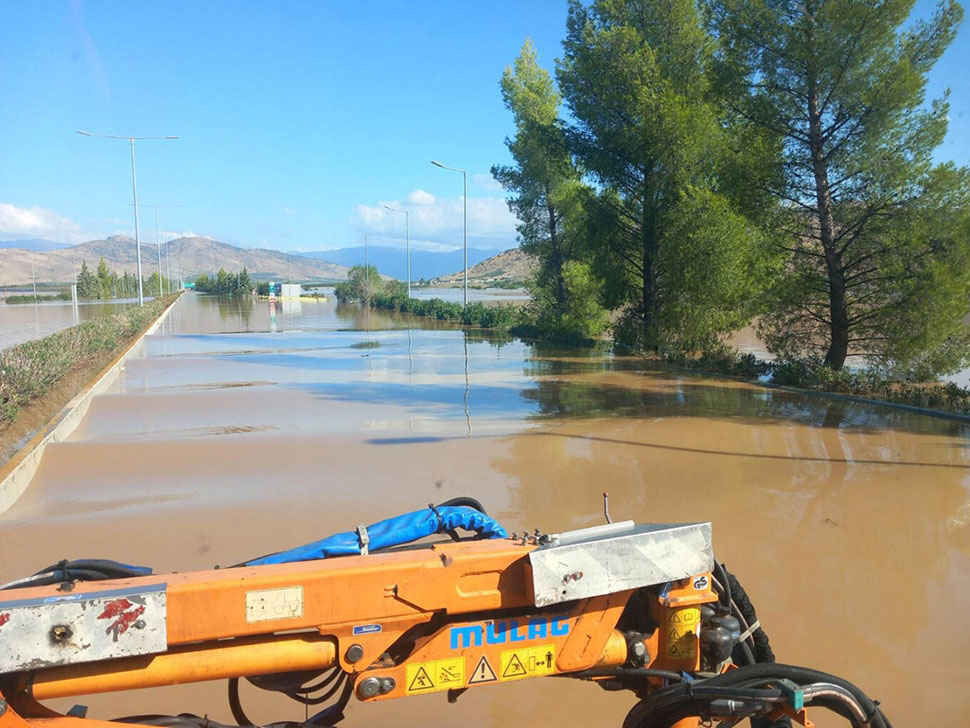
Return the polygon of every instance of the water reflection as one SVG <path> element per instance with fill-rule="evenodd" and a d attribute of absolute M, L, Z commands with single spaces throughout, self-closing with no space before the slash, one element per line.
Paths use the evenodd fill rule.
<path fill-rule="evenodd" d="M 191 295 L 179 301 L 159 335 L 151 337 L 108 394 L 98 396 L 71 441 L 50 446 L 34 483 L 18 504 L 0 518 L 4 547 L 0 581 L 68 555 L 108 556 L 151 564 L 159 570 L 201 568 L 279 549 L 385 515 L 460 494 L 479 496 L 508 528 L 558 530 L 600 523 L 600 492 L 610 490 L 614 516 L 645 521 L 713 520 L 716 548 L 753 595 L 780 659 L 845 674 L 881 699 L 897 725 L 922 725 L 970 713 L 970 696 L 960 688 L 970 676 L 970 664 L 954 659 L 938 671 L 939 655 L 967 652 L 970 639 L 954 627 L 953 615 L 970 612 L 970 437 L 964 424 L 895 410 L 684 374 L 594 349 L 568 349 L 455 328 L 452 324 L 314 302 L 278 312 L 278 332 L 272 333 L 267 303 Z M 562 683 L 526 681 L 514 686 L 468 693 L 479 725 L 504 726 L 512 715 L 564 725 L 619 725 L 631 696 L 604 694 L 587 685 L 563 692 Z M 415 699 L 353 710 L 347 725 L 428 725 L 449 718 L 443 701 Z M 221 686 L 193 691 L 191 704 L 140 694 L 136 711 L 118 708 L 124 696 L 89 699 L 93 715 L 187 708 L 227 721 Z M 284 708 L 256 700 L 252 709 L 260 721 L 293 716 Z M 932 674 L 932 684 L 913 689 L 912 674 Z"/>

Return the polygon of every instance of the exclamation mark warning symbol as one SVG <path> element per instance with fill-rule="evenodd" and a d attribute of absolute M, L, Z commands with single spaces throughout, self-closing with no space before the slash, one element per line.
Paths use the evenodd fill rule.
<path fill-rule="evenodd" d="M 472 672 L 467 684 L 470 685 L 493 682 L 497 682 L 497 676 L 485 655 L 483 655 L 478 662 Z"/>

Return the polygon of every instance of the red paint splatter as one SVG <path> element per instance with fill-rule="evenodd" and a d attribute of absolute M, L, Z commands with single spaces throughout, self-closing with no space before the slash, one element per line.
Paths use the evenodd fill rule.
<path fill-rule="evenodd" d="M 106 635 L 114 631 L 116 636 L 125 633 L 129 628 L 145 611 L 145 606 L 139 606 L 138 608 L 121 614 L 106 630 Z"/>
<path fill-rule="evenodd" d="M 0 613 L 0 627 L 1 627 L 9 621 L 10 617 L 9 613 Z"/>
<path fill-rule="evenodd" d="M 119 598 L 108 603 L 103 611 L 98 617 L 98 619 L 105 619 L 114 618 L 123 613 L 133 605 L 130 601 L 124 598 Z"/>

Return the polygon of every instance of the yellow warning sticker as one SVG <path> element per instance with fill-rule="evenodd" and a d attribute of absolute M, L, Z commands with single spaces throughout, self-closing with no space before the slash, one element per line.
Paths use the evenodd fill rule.
<path fill-rule="evenodd" d="M 406 695 L 438 691 L 463 687 L 465 683 L 464 671 L 465 657 L 457 657 L 447 659 L 406 665 Z"/>
<path fill-rule="evenodd" d="M 667 617 L 665 631 L 665 653 L 667 657 L 675 659 L 691 659 L 696 657 L 696 629 L 700 619 L 700 610 L 696 608 L 685 608 L 670 612 Z"/>
<path fill-rule="evenodd" d="M 506 681 L 548 675 L 554 673 L 555 659 L 555 644 L 533 647 L 502 651 L 500 658 L 499 680 Z"/>
<path fill-rule="evenodd" d="M 498 679 L 486 655 L 482 655 L 468 680 L 468 685 L 481 684 L 481 683 L 496 682 Z"/>

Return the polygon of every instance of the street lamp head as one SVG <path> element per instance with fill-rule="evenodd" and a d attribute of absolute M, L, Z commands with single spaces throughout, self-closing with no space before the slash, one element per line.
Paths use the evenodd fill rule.
<path fill-rule="evenodd" d="M 384 208 L 393 211 L 397 211 L 397 209 L 392 207 L 385 204 L 386 205 L 383 205 Z"/>
<path fill-rule="evenodd" d="M 443 164 L 437 161 L 433 160 L 432 159 L 431 163 L 436 166 L 443 168 L 447 168 Z"/>

